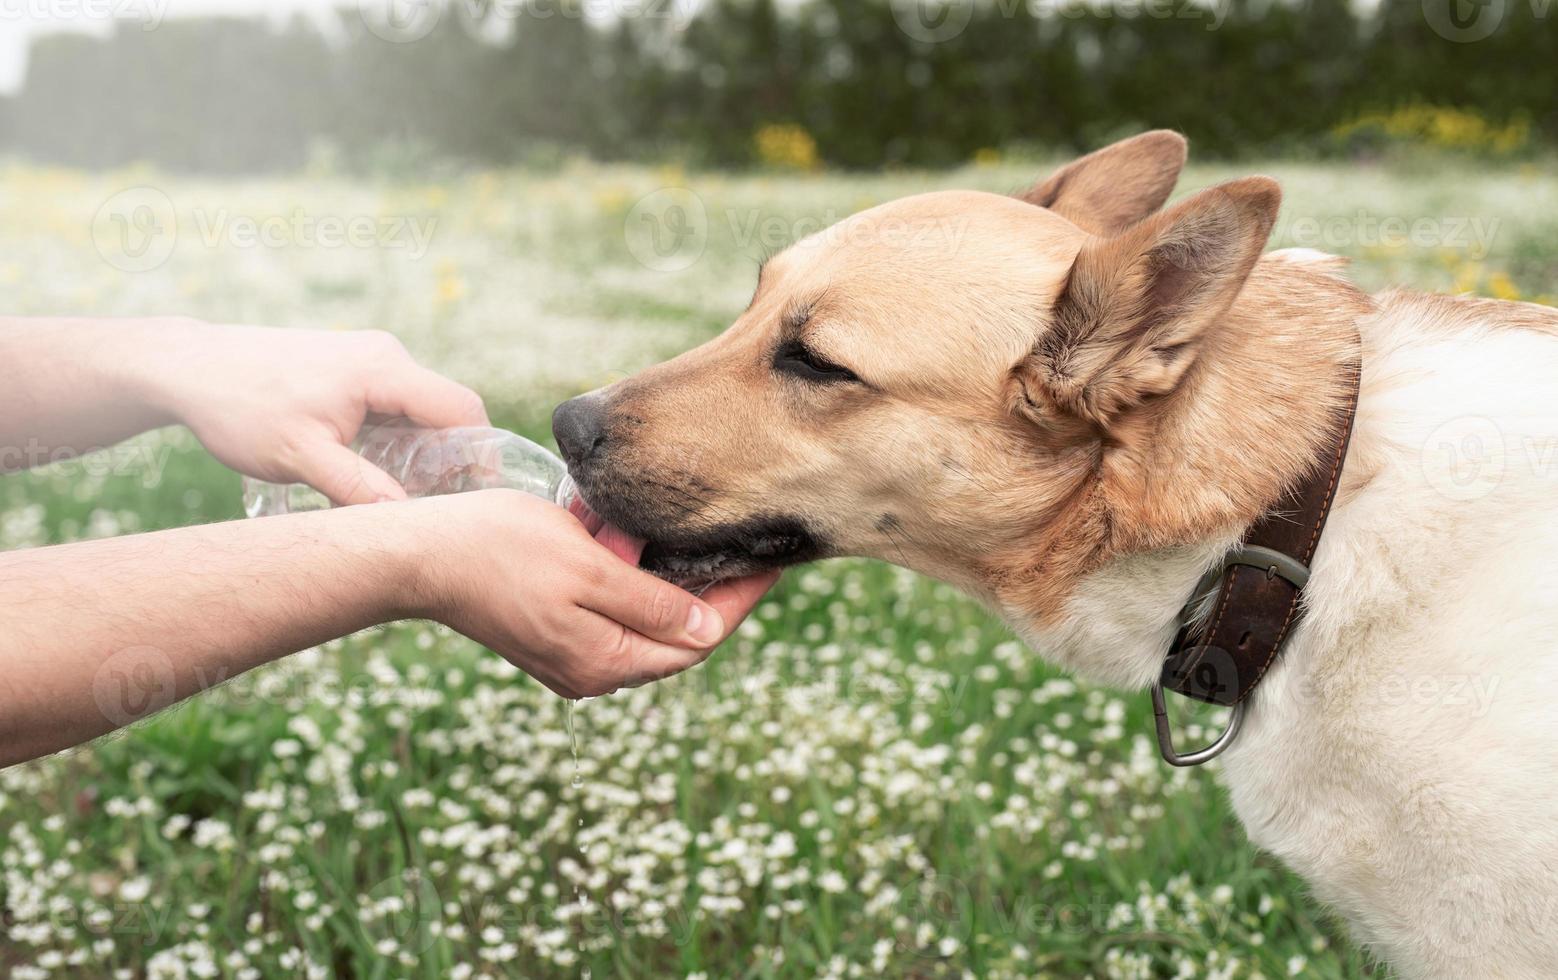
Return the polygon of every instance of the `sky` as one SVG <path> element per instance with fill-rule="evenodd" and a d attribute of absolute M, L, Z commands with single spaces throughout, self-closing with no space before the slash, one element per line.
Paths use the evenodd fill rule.
<path fill-rule="evenodd" d="M 354 12 L 359 3 L 387 3 L 391 0 L 0 0 L 0 93 L 13 93 L 25 77 L 27 47 L 31 39 L 41 34 L 63 31 L 106 32 L 115 18 L 134 24 L 158 23 L 167 18 L 220 15 L 263 16 L 281 22 L 298 13 L 319 20 L 322 24 L 333 23 L 337 7 Z"/>

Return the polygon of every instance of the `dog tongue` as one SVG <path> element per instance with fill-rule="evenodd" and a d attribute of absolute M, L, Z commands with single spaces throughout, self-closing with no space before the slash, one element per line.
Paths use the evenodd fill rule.
<path fill-rule="evenodd" d="M 611 524 L 602 522 L 602 526 L 595 536 L 596 541 L 626 562 L 634 566 L 638 565 L 646 544 L 645 540 L 633 536 Z"/>
<path fill-rule="evenodd" d="M 592 510 L 579 496 L 575 495 L 569 502 L 568 509 L 585 527 L 600 544 L 622 560 L 634 566 L 638 566 L 646 542 L 607 522 Z"/>

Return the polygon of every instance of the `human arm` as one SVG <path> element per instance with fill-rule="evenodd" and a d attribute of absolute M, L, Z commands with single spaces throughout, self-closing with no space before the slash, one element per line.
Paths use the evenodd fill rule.
<path fill-rule="evenodd" d="M 372 625 L 402 618 L 436 619 L 478 640 L 565 697 L 591 696 L 670 675 L 701 661 L 741 620 L 775 580 L 772 575 L 718 586 L 700 600 L 629 565 L 594 542 L 575 516 L 516 491 L 498 490 L 181 529 L 0 554 L 0 730 L 0 767 L 86 741 L 271 660 Z"/>
<path fill-rule="evenodd" d="M 378 331 L 327 331 L 209 324 L 182 318 L 0 318 L 0 364 L 11 365 L 6 384 L 0 387 L 0 474 L 84 454 L 153 428 L 183 422 L 223 464 L 248 475 L 274 483 L 306 482 L 341 504 L 403 499 L 404 491 L 389 476 L 360 459 L 348 446 L 371 416 L 405 416 L 432 428 L 489 424 L 480 398 L 471 390 L 416 364 L 395 337 Z"/>

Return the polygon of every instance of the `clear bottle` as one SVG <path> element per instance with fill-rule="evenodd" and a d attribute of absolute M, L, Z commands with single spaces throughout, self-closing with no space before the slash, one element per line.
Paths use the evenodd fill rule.
<path fill-rule="evenodd" d="M 387 472 L 412 498 L 497 488 L 518 489 L 566 507 L 576 493 L 563 461 L 552 452 L 510 431 L 485 427 L 427 429 L 402 421 L 365 428 L 352 447 L 364 460 Z M 243 478 L 244 510 L 250 518 L 329 508 L 327 497 L 304 484 L 281 485 Z"/>

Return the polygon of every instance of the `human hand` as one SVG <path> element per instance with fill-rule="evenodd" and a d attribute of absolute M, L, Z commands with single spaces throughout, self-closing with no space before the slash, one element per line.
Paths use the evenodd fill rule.
<path fill-rule="evenodd" d="M 701 662 L 735 629 L 778 578 L 778 572 L 718 584 L 700 599 L 641 570 L 595 539 L 577 517 L 558 507 L 514 490 L 487 490 L 419 500 L 391 512 L 417 523 L 416 532 L 428 541 L 415 588 L 414 614 L 441 622 L 493 650 L 561 696 L 575 698 L 595 696 L 669 676 Z"/>
<path fill-rule="evenodd" d="M 340 505 L 404 499 L 407 494 L 394 479 L 353 452 L 349 445 L 370 416 L 402 416 L 431 428 L 490 425 L 480 397 L 474 391 L 418 365 L 392 335 L 378 331 L 341 332 L 180 322 L 162 327 L 147 337 L 146 371 L 156 376 L 158 397 L 171 416 L 189 426 L 204 446 L 225 465 L 249 476 L 273 483 L 305 482 Z"/>

